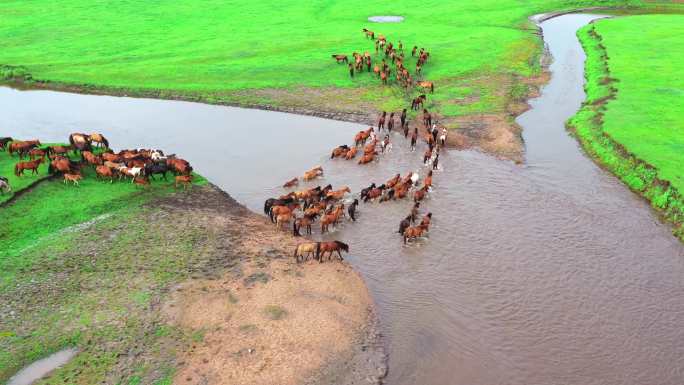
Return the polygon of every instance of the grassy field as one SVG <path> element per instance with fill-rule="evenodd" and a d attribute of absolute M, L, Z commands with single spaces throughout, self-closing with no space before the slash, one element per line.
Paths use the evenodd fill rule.
<path fill-rule="evenodd" d="M 38 174 L 31 174 L 31 171 L 24 171 L 24 175 L 20 177 L 15 176 L 14 169 L 16 163 L 20 161 L 16 154 L 11 158 L 6 150 L 5 152 L 0 152 L 0 176 L 8 178 L 12 191 L 4 194 L 0 194 L 0 203 L 9 200 L 13 195 L 27 187 L 48 176 L 48 166 L 47 162 L 43 162 L 39 167 Z M 22 161 L 28 161 L 31 159 L 27 157 Z"/>
<path fill-rule="evenodd" d="M 151 303 L 168 284 L 187 275 L 189 265 L 206 258 L 201 249 L 196 250 L 196 240 L 206 236 L 190 226 L 184 232 L 175 233 L 164 228 L 165 224 L 149 219 L 158 212 L 147 205 L 175 190 L 170 182 L 154 182 L 151 188 L 143 189 L 126 182 L 109 183 L 97 180 L 92 169 L 84 168 L 84 178 L 79 187 L 63 184 L 60 178 L 43 182 L 13 202 L 0 208 L 0 293 L 0 382 L 6 380 L 22 366 L 66 346 L 78 346 L 82 353 L 55 377 L 61 383 L 97 383 L 106 379 L 111 368 L 120 367 L 116 375 L 123 375 L 133 382 L 149 377 L 161 380 L 171 375 L 173 366 L 168 363 L 176 349 L 192 340 L 192 335 L 158 324 L 154 312 L 149 311 Z M 142 352 L 157 349 L 167 353 L 144 356 L 136 363 L 122 363 L 118 354 L 136 350 Z M 3 170 L 16 161 L 2 151 L 0 161 Z M 16 182 L 15 191 L 34 178 L 26 178 Z M 198 184 L 207 184 L 199 175 L 196 180 Z M 174 231 L 178 230 L 171 221 L 167 226 Z M 79 374 L 78 381 L 72 380 L 75 374 Z M 41 169 L 41 178 L 47 172 Z"/>
<path fill-rule="evenodd" d="M 44 0 L 25 1 L 9 0 L 0 3 L 0 38 L 3 42 L 0 59 L 3 77 L 24 76 L 37 80 L 124 90 L 129 93 L 155 91 L 162 97 L 185 97 L 214 102 L 272 105 L 295 103 L 285 95 L 250 91 L 261 90 L 286 90 L 291 93 L 304 93 L 308 88 L 325 89 L 330 87 L 353 90 L 351 100 L 345 100 L 337 93 L 319 96 L 331 98 L 341 104 L 358 102 L 385 109 L 398 109 L 407 105 L 408 95 L 396 90 L 382 90 L 377 79 L 367 74 L 350 78 L 344 65 L 336 65 L 330 54 L 373 51 L 373 43 L 365 38 L 360 29 L 368 27 L 394 41 L 401 40 L 408 49 L 415 44 L 433 53 L 422 77 L 436 82 L 438 92 L 430 100 L 430 107 L 449 117 L 489 113 L 505 113 L 511 98 L 523 98 L 528 88 L 520 79 L 539 74 L 540 40 L 527 17 L 537 13 L 595 5 L 640 6 L 645 2 L 634 0 L 548 0 L 535 2 L 514 0 L 385 2 L 375 0 L 247 2 L 209 0 L 152 2 L 148 3 L 70 0 L 55 2 Z M 367 21 L 367 16 L 399 13 L 407 18 L 401 23 L 374 24 Z M 413 60 L 407 66 L 413 70 Z"/>
<path fill-rule="evenodd" d="M 587 54 L 586 76 L 588 97 L 584 106 L 570 122 L 586 150 L 618 176 L 632 189 L 641 193 L 646 197 L 671 220 L 680 227 L 684 221 L 684 176 L 681 169 L 684 163 L 684 105 L 681 101 L 684 96 L 684 78 L 676 75 L 684 63 L 684 15 L 639 15 L 599 21 L 582 29 L 578 34 Z"/>

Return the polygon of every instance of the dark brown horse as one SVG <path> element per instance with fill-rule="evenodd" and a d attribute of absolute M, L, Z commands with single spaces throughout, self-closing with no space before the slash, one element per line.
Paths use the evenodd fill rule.
<path fill-rule="evenodd" d="M 6 148 L 9 142 L 11 142 L 13 139 L 10 137 L 0 137 L 0 151 L 4 151 Z"/>
<path fill-rule="evenodd" d="M 406 244 L 408 240 L 415 239 L 420 237 L 428 230 L 427 226 L 423 225 L 419 225 L 414 227 L 409 227 L 405 229 L 403 234 L 404 244 Z"/>
<path fill-rule="evenodd" d="M 348 63 L 348 59 L 347 55 L 335 54 L 334 53 L 331 57 L 335 59 L 337 63 Z"/>

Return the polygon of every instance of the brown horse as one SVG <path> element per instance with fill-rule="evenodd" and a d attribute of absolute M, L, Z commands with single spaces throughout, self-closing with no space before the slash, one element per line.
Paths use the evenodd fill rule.
<path fill-rule="evenodd" d="M 378 187 L 375 187 L 369 190 L 366 194 L 364 198 L 364 202 L 368 202 L 370 200 L 380 197 L 383 193 L 383 191 L 387 188 L 384 184 Z"/>
<path fill-rule="evenodd" d="M 276 222 L 276 216 L 283 214 L 290 214 L 296 209 L 300 207 L 300 203 L 290 203 L 286 205 L 273 205 L 270 209 L 268 214 L 272 222 Z"/>
<path fill-rule="evenodd" d="M 13 139 L 10 137 L 0 137 L 0 151 L 1 151 L 5 150 L 9 142 L 11 142 Z"/>
<path fill-rule="evenodd" d="M 299 264 L 301 257 L 301 261 L 307 261 L 309 256 L 313 256 L 314 258 L 318 258 L 318 250 L 319 250 L 317 242 L 305 242 L 307 243 L 302 243 L 297 246 L 294 251 L 294 257 Z"/>
<path fill-rule="evenodd" d="M 304 181 L 309 181 L 314 179 L 319 176 L 323 176 L 323 170 L 322 166 L 317 166 L 312 169 L 304 173 L 303 178 Z"/>
<path fill-rule="evenodd" d="M 185 190 L 189 187 L 191 187 L 193 176 L 194 175 L 179 175 L 175 177 L 175 181 L 174 186 L 176 189 L 179 185 L 183 185 L 183 189 Z"/>
<path fill-rule="evenodd" d="M 346 154 L 350 149 L 350 147 L 346 145 L 342 145 L 333 149 L 332 153 L 331 154 L 331 159 L 335 158 L 336 157 L 342 157 L 346 156 Z"/>
<path fill-rule="evenodd" d="M 133 182 L 135 185 L 140 186 L 144 188 L 146 188 L 150 186 L 150 182 L 148 177 L 146 176 L 141 175 L 139 176 L 134 177 Z"/>
<path fill-rule="evenodd" d="M 432 176 L 433 178 L 432 170 L 430 170 L 424 180 L 424 187 L 428 189 L 431 188 L 432 184 Z"/>
<path fill-rule="evenodd" d="M 431 222 L 432 214 L 433 213 L 429 212 L 422 218 L 420 225 L 424 227 L 426 230 L 426 232 L 429 228 Z"/>
<path fill-rule="evenodd" d="M 339 259 L 344 260 L 340 251 L 349 252 L 349 246 L 341 241 L 332 241 L 330 242 L 319 242 L 317 249 L 317 257 L 320 263 L 322 263 L 325 253 L 329 253 L 329 260 L 331 260 L 335 252 L 337 252 Z"/>
<path fill-rule="evenodd" d="M 336 191 L 329 191 L 326 196 L 326 197 L 331 198 L 338 200 L 343 198 L 345 194 L 346 193 L 350 193 L 351 189 L 347 186 L 346 186 L 341 189 Z"/>
<path fill-rule="evenodd" d="M 101 154 L 101 156 L 103 159 L 103 160 L 117 163 L 121 162 L 123 158 L 119 155 L 108 152 L 105 152 Z"/>
<path fill-rule="evenodd" d="M 336 225 L 339 219 L 344 213 L 344 204 L 340 204 L 342 205 L 337 206 L 333 211 L 328 214 L 325 214 L 321 219 L 321 233 L 327 232 L 330 224 Z"/>
<path fill-rule="evenodd" d="M 331 55 L 336 61 L 338 64 L 341 63 L 348 63 L 348 59 L 347 55 L 338 54 L 335 54 Z"/>
<path fill-rule="evenodd" d="M 369 30 L 365 28 L 362 29 L 362 31 L 368 39 L 369 37 L 372 41 L 374 38 L 374 32 Z"/>
<path fill-rule="evenodd" d="M 68 182 L 72 182 L 72 184 L 78 186 L 79 184 L 79 179 L 80 181 L 83 177 L 79 174 L 72 174 L 67 173 L 63 174 L 63 180 L 66 185 Z"/>
<path fill-rule="evenodd" d="M 404 244 L 408 244 L 407 243 L 408 240 L 415 239 L 420 237 L 424 234 L 423 233 L 427 231 L 427 226 L 421 224 L 421 225 L 406 228 L 403 234 Z"/>
<path fill-rule="evenodd" d="M 345 158 L 346 160 L 350 160 L 352 159 L 356 156 L 357 152 L 357 147 L 353 147 L 345 154 Z"/>
<path fill-rule="evenodd" d="M 369 154 L 375 152 L 375 151 L 377 144 L 377 138 L 370 143 L 368 144 L 364 147 L 364 154 Z"/>
<path fill-rule="evenodd" d="M 418 110 L 423 107 L 424 103 L 426 100 L 426 95 L 420 95 L 412 100 L 411 110 Z"/>
<path fill-rule="evenodd" d="M 99 165 L 103 164 L 103 159 L 99 156 L 94 155 L 92 152 L 88 151 L 82 151 L 81 155 L 88 163 L 88 164 L 96 166 Z"/>
<path fill-rule="evenodd" d="M 285 188 L 288 188 L 293 187 L 297 185 L 298 185 L 298 178 L 296 177 L 283 184 L 284 189 Z"/>
<path fill-rule="evenodd" d="M 374 152 L 372 152 L 368 154 L 364 154 L 359 161 L 358 164 L 366 164 L 372 162 L 375 158 L 376 153 Z"/>
<path fill-rule="evenodd" d="M 167 164 L 171 170 L 180 175 L 188 175 L 194 170 L 187 161 L 183 159 L 167 159 Z"/>
<path fill-rule="evenodd" d="M 19 162 L 15 165 L 14 174 L 18 177 L 23 175 L 24 170 L 32 170 L 31 175 L 38 174 L 38 169 L 44 158 L 39 158 L 32 161 L 23 162 Z"/>
<path fill-rule="evenodd" d="M 70 173 L 72 166 L 70 160 L 64 157 L 60 156 L 56 156 L 50 163 L 48 171 L 51 174 L 55 173 L 53 172 Z"/>
<path fill-rule="evenodd" d="M 20 160 L 32 149 L 41 144 L 38 140 L 33 140 L 31 141 L 19 141 L 10 143 L 8 147 L 8 151 L 11 157 L 16 151 L 19 155 Z"/>
<path fill-rule="evenodd" d="M 426 197 L 428 190 L 429 186 L 425 186 L 420 189 L 414 192 L 414 202 L 418 202 L 422 200 Z"/>
<path fill-rule="evenodd" d="M 292 211 L 287 213 L 276 215 L 276 224 L 277 228 L 281 229 L 286 228 L 288 224 L 289 224 L 293 217 Z"/>
<path fill-rule="evenodd" d="M 394 177 L 387 181 L 385 184 L 388 188 L 392 188 L 400 182 L 401 178 L 400 174 L 398 172 Z"/>
<path fill-rule="evenodd" d="M 301 236 L 301 234 L 299 230 L 303 227 L 305 227 L 307 235 L 308 234 L 312 234 L 312 227 L 313 221 L 310 217 L 304 216 L 300 218 L 295 218 L 295 219 L 293 223 L 293 235 L 296 236 Z"/>
<path fill-rule="evenodd" d="M 71 146 L 48 146 L 47 150 L 48 156 L 52 159 L 53 159 L 57 156 L 64 156 L 71 150 Z"/>
<path fill-rule="evenodd" d="M 366 141 L 374 129 L 373 127 L 369 127 L 368 129 L 363 131 L 359 131 L 355 136 L 354 141 L 356 146 L 363 145 Z"/>
<path fill-rule="evenodd" d="M 111 183 L 113 182 L 114 174 L 111 168 L 105 165 L 98 165 L 95 170 L 98 178 L 109 178 Z"/>
<path fill-rule="evenodd" d="M 101 134 L 97 133 L 92 133 L 94 134 L 89 135 L 90 140 L 96 144 L 96 147 L 102 147 L 109 148 L 109 143 L 107 139 Z"/>
<path fill-rule="evenodd" d="M 424 90 L 430 90 L 430 93 L 434 93 L 434 83 L 430 81 L 420 81 L 416 83 L 416 86 L 423 89 Z M 419 68 L 421 67 L 416 67 Z"/>
<path fill-rule="evenodd" d="M 39 157 L 43 159 L 45 159 L 46 153 L 46 151 L 39 148 L 32 148 L 28 153 L 29 157 L 33 160 L 37 157 Z"/>

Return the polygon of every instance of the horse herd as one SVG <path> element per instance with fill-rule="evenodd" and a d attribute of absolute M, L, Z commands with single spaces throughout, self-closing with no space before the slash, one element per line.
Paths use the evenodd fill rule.
<path fill-rule="evenodd" d="M 430 127 L 424 118 L 422 122 L 426 127 L 425 141 L 428 147 L 423 159 L 426 166 L 431 166 L 422 179 L 418 172 L 410 171 L 403 175 L 397 174 L 380 184 L 372 183 L 365 188 L 355 197 L 349 197 L 351 190 L 347 185 L 335 190 L 331 184 L 292 191 L 278 197 L 266 200 L 264 204 L 264 212 L 279 229 L 291 228 L 294 237 L 301 237 L 304 230 L 308 235 L 312 234 L 312 227 L 318 220 L 321 235 L 329 232 L 330 226 L 335 226 L 346 217 L 353 223 L 357 218 L 357 209 L 360 202 L 366 203 L 375 201 L 381 204 L 385 202 L 410 198 L 414 202 L 410 214 L 401 221 L 399 228 L 404 244 L 423 236 L 429 231 L 433 213 L 428 213 L 419 219 L 419 211 L 421 202 L 426 199 L 433 183 L 433 170 L 438 169 L 439 150 L 446 143 L 446 129 L 442 130 L 439 143 L 437 140 L 438 131 L 436 126 Z M 330 159 L 352 160 L 361 153 L 358 164 L 366 164 L 377 159 L 378 155 L 390 150 L 389 135 L 394 123 L 387 124 L 386 111 L 379 117 L 377 133 L 387 129 L 388 134 L 381 143 L 377 138 L 375 126 L 361 131 L 355 135 L 353 145 L 341 145 L 332 149 Z M 304 261 L 312 257 L 322 262 L 327 252 L 330 260 L 336 254 L 342 260 L 341 251 L 348 251 L 349 245 L 339 241 L 329 242 L 305 242 L 298 245 L 294 253 L 297 262 Z M 323 166 L 317 166 L 303 173 L 301 180 L 310 181 L 324 176 Z M 288 189 L 297 187 L 301 178 L 294 177 L 281 187 Z M 406 118 L 406 109 L 404 109 L 399 123 L 404 127 L 409 127 Z M 417 128 L 415 128 L 411 146 L 415 147 Z M 388 121 L 393 122 L 394 112 Z"/>
<path fill-rule="evenodd" d="M 381 50 L 384 54 L 381 63 L 373 65 L 373 60 L 370 53 L 367 51 L 362 54 L 357 52 L 352 53 L 353 62 L 351 62 L 348 56 L 344 54 L 334 54 L 330 56 L 335 59 L 337 63 L 347 63 L 350 76 L 353 78 L 355 73 L 362 73 L 365 67 L 368 73 L 372 71 L 377 78 L 380 79 L 382 84 L 386 85 L 390 83 L 392 79 L 392 73 L 395 73 L 396 83 L 402 86 L 408 91 L 415 85 L 419 89 L 426 91 L 434 92 L 434 83 L 430 81 L 415 81 L 414 76 L 418 79 L 421 75 L 422 69 L 430 57 L 430 54 L 422 47 L 418 52 L 418 47 L 414 46 L 411 51 L 411 57 L 417 57 L 416 64 L 413 77 L 405 65 L 405 57 L 403 44 L 400 39 L 397 44 L 388 41 L 386 37 L 380 34 L 376 39 L 374 32 L 365 28 L 361 31 L 369 38 L 375 41 L 375 48 L 376 56 Z M 394 65 L 393 70 L 388 63 L 388 60 Z"/>
<path fill-rule="evenodd" d="M 139 186 L 146 187 L 150 185 L 150 179 L 155 180 L 154 175 L 159 175 L 168 182 L 167 173 L 173 173 L 175 177 L 174 183 L 176 187 L 182 186 L 185 190 L 191 185 L 193 177 L 191 164 L 185 160 L 172 155 L 165 156 L 163 151 L 155 149 L 132 149 L 122 150 L 116 153 L 109 148 L 109 141 L 101 134 L 97 133 L 93 134 L 74 133 L 69 136 L 69 145 L 57 145 L 43 146 L 39 140 L 14 140 L 9 137 L 0 138 L 0 151 L 7 150 L 11 158 L 16 153 L 19 159 L 14 168 L 15 177 L 21 177 L 26 170 L 30 170 L 32 175 L 39 173 L 38 169 L 43 162 L 49 162 L 48 174 L 61 174 L 65 183 L 70 183 L 77 186 L 83 178 L 82 168 L 86 166 L 92 166 L 98 179 L 109 180 L 111 184 L 115 179 L 121 180 L 130 178 L 131 182 Z M 8 178 L 0 177 L 2 182 L 11 191 Z M 80 160 L 73 160 L 70 154 L 74 156 L 80 156 Z M 26 156 L 29 160 L 23 160 Z"/>

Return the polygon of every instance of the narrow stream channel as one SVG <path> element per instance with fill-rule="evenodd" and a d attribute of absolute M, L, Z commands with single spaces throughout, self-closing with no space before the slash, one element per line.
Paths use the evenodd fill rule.
<path fill-rule="evenodd" d="M 669 227 L 660 223 L 647 204 L 583 155 L 575 140 L 567 135 L 563 125 L 583 101 L 583 53 L 574 31 L 598 16 L 571 14 L 543 22 L 544 37 L 554 58 L 551 82 L 531 104 L 533 108 L 519 118 L 527 148 L 527 165 L 518 166 L 472 151 L 448 151 L 442 155 L 432 194 L 423 206 L 434 213 L 434 224 L 428 239 L 404 248 L 396 231 L 399 222 L 410 210 L 410 201 L 361 205 L 359 222 L 342 224 L 330 237 L 348 241 L 353 249 L 348 259 L 362 273 L 374 297 L 390 355 L 388 384 L 547 385 L 551 384 L 606 385 L 681 384 L 684 377 L 684 248 L 670 233 Z M 177 152 L 191 161 L 196 169 L 256 212 L 261 212 L 264 199 L 284 193 L 279 185 L 318 163 L 325 168 L 325 178 L 308 184 L 349 185 L 355 193 L 372 182 L 382 183 L 398 172 L 426 171 L 420 161 L 424 147 L 412 154 L 402 136 L 393 135 L 394 149 L 375 164 L 363 166 L 341 160 L 328 160 L 331 147 L 350 142 L 359 125 L 286 114 L 168 101 L 79 95 L 41 91 L 20 91 L 0 87 L 0 127 L 12 136 L 64 142 L 69 132 L 104 132 L 116 148 L 158 147 Z"/>

